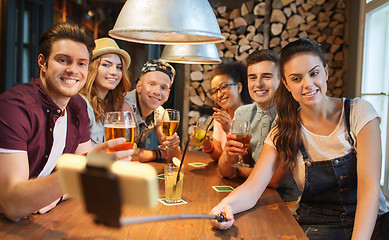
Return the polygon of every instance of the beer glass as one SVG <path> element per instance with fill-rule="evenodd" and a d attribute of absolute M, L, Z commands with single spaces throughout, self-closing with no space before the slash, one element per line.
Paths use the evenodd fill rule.
<path fill-rule="evenodd" d="M 251 138 L 251 136 L 250 121 L 240 120 L 233 120 L 231 129 L 230 133 L 236 135 L 236 141 L 238 141 L 244 144 L 244 148 L 247 152 Z M 238 162 L 232 164 L 232 167 L 239 168 L 249 167 L 250 165 L 243 162 L 243 157 L 240 155 L 238 155 Z"/>
<path fill-rule="evenodd" d="M 169 137 L 173 135 L 177 130 L 179 125 L 180 117 L 180 113 L 178 110 L 170 109 L 165 109 L 162 119 L 162 131 L 165 136 Z M 170 150 L 169 146 L 159 145 L 159 149 L 166 150 Z"/>
<path fill-rule="evenodd" d="M 122 137 L 126 138 L 126 142 L 122 144 L 109 148 L 107 152 L 113 152 L 132 149 L 134 145 L 135 136 L 136 132 L 136 126 L 135 119 L 134 115 L 132 111 L 122 111 L 120 112 L 107 112 L 105 118 L 104 122 L 105 134 L 106 140 Z"/>

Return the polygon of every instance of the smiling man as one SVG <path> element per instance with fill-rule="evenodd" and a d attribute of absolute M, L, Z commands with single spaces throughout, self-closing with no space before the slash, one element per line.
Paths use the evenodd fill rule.
<path fill-rule="evenodd" d="M 172 159 L 173 156 L 179 157 L 182 154 L 179 146 L 180 139 L 177 133 L 169 137 L 164 136 L 162 132 L 162 118 L 164 111 L 163 104 L 169 99 L 170 89 L 174 81 L 175 75 L 175 69 L 168 63 L 157 60 L 149 60 L 144 65 L 141 71 L 141 75 L 135 87 L 137 88 L 127 93 L 125 100 L 131 107 L 135 115 L 137 126 L 137 131 L 135 141 L 139 147 L 139 151 L 137 155 L 140 162 L 145 162 L 162 159 Z M 158 140 L 160 144 L 170 147 L 171 150 L 165 151 L 158 149 L 149 150 L 144 148 L 145 140 L 150 133 L 154 128 Z"/>
<path fill-rule="evenodd" d="M 81 154 L 92 150 L 89 131 L 89 120 L 84 100 L 78 94 L 86 80 L 91 53 L 95 46 L 94 41 L 88 33 L 77 25 L 66 23 L 60 23 L 53 26 L 40 36 L 38 61 L 39 71 L 39 77 L 28 83 L 17 86 L 8 90 L 0 95 L 0 213 L 15 221 L 32 213 L 38 212 L 43 213 L 53 208 L 62 198 L 63 194 L 60 187 L 57 173 L 52 173 L 59 158 L 63 153 L 72 153 Z M 104 151 L 108 148 L 122 143 L 126 140 L 122 138 L 109 141 L 98 146 L 93 150 Z M 133 150 L 114 153 L 117 158 L 129 157 Z"/>
<path fill-rule="evenodd" d="M 249 94 L 255 103 L 241 106 L 235 111 L 234 120 L 249 120 L 251 124 L 251 138 L 249 151 L 247 155 L 243 147 L 243 144 L 235 140 L 235 135 L 231 134 L 227 135 L 228 140 L 218 164 L 219 170 L 222 176 L 227 177 L 231 177 L 238 173 L 240 175 L 247 178 L 251 172 L 253 168 L 234 168 L 231 165 L 238 161 L 237 156 L 245 154 L 245 161 L 249 163 L 255 163 L 258 159 L 267 136 L 271 129 L 274 125 L 277 114 L 272 99 L 280 82 L 279 67 L 278 69 L 279 60 L 278 56 L 273 52 L 269 50 L 260 50 L 252 53 L 246 60 L 248 79 L 248 86 Z M 284 201 L 295 201 L 300 194 L 292 177 L 288 176 L 289 173 L 287 168 L 280 167 L 268 185 L 277 189 Z"/>

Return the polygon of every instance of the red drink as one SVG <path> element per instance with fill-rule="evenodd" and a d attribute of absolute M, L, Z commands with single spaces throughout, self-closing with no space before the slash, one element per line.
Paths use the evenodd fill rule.
<path fill-rule="evenodd" d="M 246 150 L 248 149 L 251 138 L 251 134 L 235 134 L 236 136 L 236 141 L 238 141 L 244 144 L 245 151 Z"/>

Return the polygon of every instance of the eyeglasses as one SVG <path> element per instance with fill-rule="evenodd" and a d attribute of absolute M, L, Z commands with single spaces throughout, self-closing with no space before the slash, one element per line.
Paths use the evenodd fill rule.
<path fill-rule="evenodd" d="M 215 96 L 213 95 L 220 91 L 222 93 L 226 93 L 228 89 L 229 86 L 237 85 L 237 83 L 229 83 L 231 84 L 222 83 L 219 88 L 209 90 L 209 94 L 212 96 Z"/>

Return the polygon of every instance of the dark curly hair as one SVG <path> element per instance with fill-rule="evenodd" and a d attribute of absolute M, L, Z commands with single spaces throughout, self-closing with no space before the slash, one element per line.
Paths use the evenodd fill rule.
<path fill-rule="evenodd" d="M 247 69 L 245 65 L 241 63 L 237 62 L 235 63 L 222 64 L 215 66 L 211 72 L 209 79 L 211 80 L 215 77 L 219 75 L 228 75 L 231 79 L 233 82 L 242 84 L 242 90 L 240 94 L 241 99 L 243 103 L 244 104 L 248 104 L 252 103 L 252 99 L 249 95 L 247 83 Z"/>

